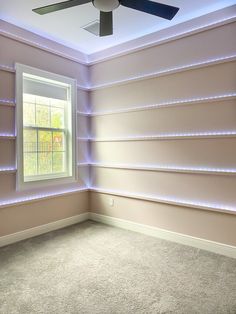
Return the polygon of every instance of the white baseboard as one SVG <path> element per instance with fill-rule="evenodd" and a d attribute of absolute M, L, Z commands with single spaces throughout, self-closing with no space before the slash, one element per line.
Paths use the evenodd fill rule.
<path fill-rule="evenodd" d="M 89 219 L 95 221 L 121 228 L 145 234 L 151 236 L 182 244 L 209 251 L 218 254 L 224 255 L 232 258 L 236 258 L 236 247 L 195 237 L 162 229 L 117 218 L 113 217 L 89 212 L 86 212 L 81 214 L 53 222 L 28 229 L 12 234 L 0 237 L 0 247 L 1 247 L 33 237 L 55 230 L 78 223 L 83 222 Z"/>
<path fill-rule="evenodd" d="M 209 251 L 218 254 L 224 255 L 232 258 L 236 258 L 236 246 L 231 246 L 224 244 L 203 239 L 190 236 L 154 227 L 133 222 L 109 216 L 93 213 L 89 212 L 89 217 L 91 220 L 99 222 L 113 226 L 129 230 L 145 234 L 151 236 L 182 244 Z"/>
<path fill-rule="evenodd" d="M 46 224 L 42 225 L 32 228 L 28 229 L 15 233 L 0 237 L 0 247 L 1 247 L 33 237 L 49 232 L 55 230 L 68 226 L 81 222 L 85 221 L 89 219 L 89 214 L 90 213 L 86 212 L 81 214 L 56 221 Z"/>

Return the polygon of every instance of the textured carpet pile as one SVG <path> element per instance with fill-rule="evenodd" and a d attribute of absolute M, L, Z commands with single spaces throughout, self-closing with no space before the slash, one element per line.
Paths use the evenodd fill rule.
<path fill-rule="evenodd" d="M 132 232 L 88 221 L 83 223 L 14 244 L 0 249 L 0 314 L 32 314 L 36 313 L 51 314 L 144 314 L 236 314 L 236 260 L 204 251 Z"/>

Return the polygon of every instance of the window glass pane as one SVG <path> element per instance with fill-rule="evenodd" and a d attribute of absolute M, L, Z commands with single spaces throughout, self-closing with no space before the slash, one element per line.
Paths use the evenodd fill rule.
<path fill-rule="evenodd" d="M 23 110 L 19 117 L 21 120 L 17 126 L 17 130 L 19 134 L 23 134 L 23 146 L 17 153 L 17 161 L 19 165 L 22 165 L 23 171 L 18 171 L 17 178 L 20 188 L 28 185 L 33 184 L 33 181 L 38 181 L 34 186 L 40 186 L 40 181 L 59 178 L 63 181 L 62 177 L 70 177 L 72 183 L 75 178 L 73 168 L 76 167 L 74 154 L 75 124 L 76 117 L 71 114 L 76 104 L 73 95 L 75 91 L 74 82 L 59 76 L 35 69 L 26 67 L 18 64 L 15 69 L 23 78 L 21 86 L 22 86 L 19 97 L 23 99 L 19 103 Z M 48 182 L 53 185 L 53 180 Z"/>
<path fill-rule="evenodd" d="M 52 107 L 51 110 L 51 127 L 54 128 L 64 128 L 64 109 L 56 108 L 57 107 Z"/>
<path fill-rule="evenodd" d="M 39 104 L 49 106 L 50 104 L 50 99 L 47 97 L 36 96 L 36 103 Z"/>
<path fill-rule="evenodd" d="M 51 99 L 51 106 L 56 107 L 58 107 L 64 109 L 65 107 L 66 101 L 57 99 Z"/>
<path fill-rule="evenodd" d="M 37 175 L 37 153 L 24 153 L 24 175 L 26 176 Z"/>
<path fill-rule="evenodd" d="M 30 126 L 34 126 L 35 124 L 35 104 L 31 103 L 29 103 L 25 102 L 23 106 L 24 106 L 23 109 L 23 121 L 24 125 Z"/>
<path fill-rule="evenodd" d="M 35 95 L 31 95 L 31 94 L 24 93 L 23 96 L 23 102 L 34 103 L 35 103 Z"/>
<path fill-rule="evenodd" d="M 51 152 L 52 150 L 52 132 L 50 131 L 38 131 L 38 151 L 41 152 Z"/>
<path fill-rule="evenodd" d="M 23 133 L 24 141 L 24 152 L 36 152 L 37 150 L 37 131 L 35 130 L 30 130 L 24 129 Z"/>
<path fill-rule="evenodd" d="M 42 105 L 40 105 L 36 104 L 36 125 L 40 127 L 50 127 L 50 107 Z"/>
<path fill-rule="evenodd" d="M 62 132 L 53 132 L 53 151 L 64 151 L 64 133 Z"/>
<path fill-rule="evenodd" d="M 62 152 L 54 152 L 53 155 L 53 172 L 62 172 L 66 171 L 64 169 L 64 153 Z"/>
<path fill-rule="evenodd" d="M 44 153 L 38 153 L 38 174 L 50 174 L 52 171 L 52 153 L 50 152 L 46 152 Z"/>

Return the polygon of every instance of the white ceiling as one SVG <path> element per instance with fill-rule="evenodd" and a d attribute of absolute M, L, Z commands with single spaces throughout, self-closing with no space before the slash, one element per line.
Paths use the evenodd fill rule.
<path fill-rule="evenodd" d="M 236 3 L 236 0 L 160 0 L 154 2 L 159 2 L 180 7 L 179 11 L 174 19 L 170 21 L 121 6 L 114 11 L 114 35 L 101 38 L 89 33 L 81 28 L 83 26 L 99 18 L 99 12 L 93 7 L 92 3 L 90 3 L 42 16 L 36 14 L 31 10 L 34 8 L 63 1 L 59 0 L 0 0 L 0 19 L 4 20 L 23 28 L 31 31 L 75 49 L 79 50 L 84 53 L 89 54 L 114 46 L 156 31 L 217 10 Z"/>

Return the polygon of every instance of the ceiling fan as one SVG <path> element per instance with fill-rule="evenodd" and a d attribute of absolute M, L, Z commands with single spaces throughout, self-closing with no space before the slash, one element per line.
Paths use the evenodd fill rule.
<path fill-rule="evenodd" d="M 53 12 L 80 5 L 85 4 L 91 2 L 100 12 L 100 23 L 99 36 L 105 36 L 113 34 L 113 11 L 121 5 L 130 8 L 150 14 L 170 20 L 177 14 L 179 8 L 156 2 L 147 0 L 70 0 L 62 2 L 33 9 L 33 11 L 41 15 L 47 14 Z"/>

